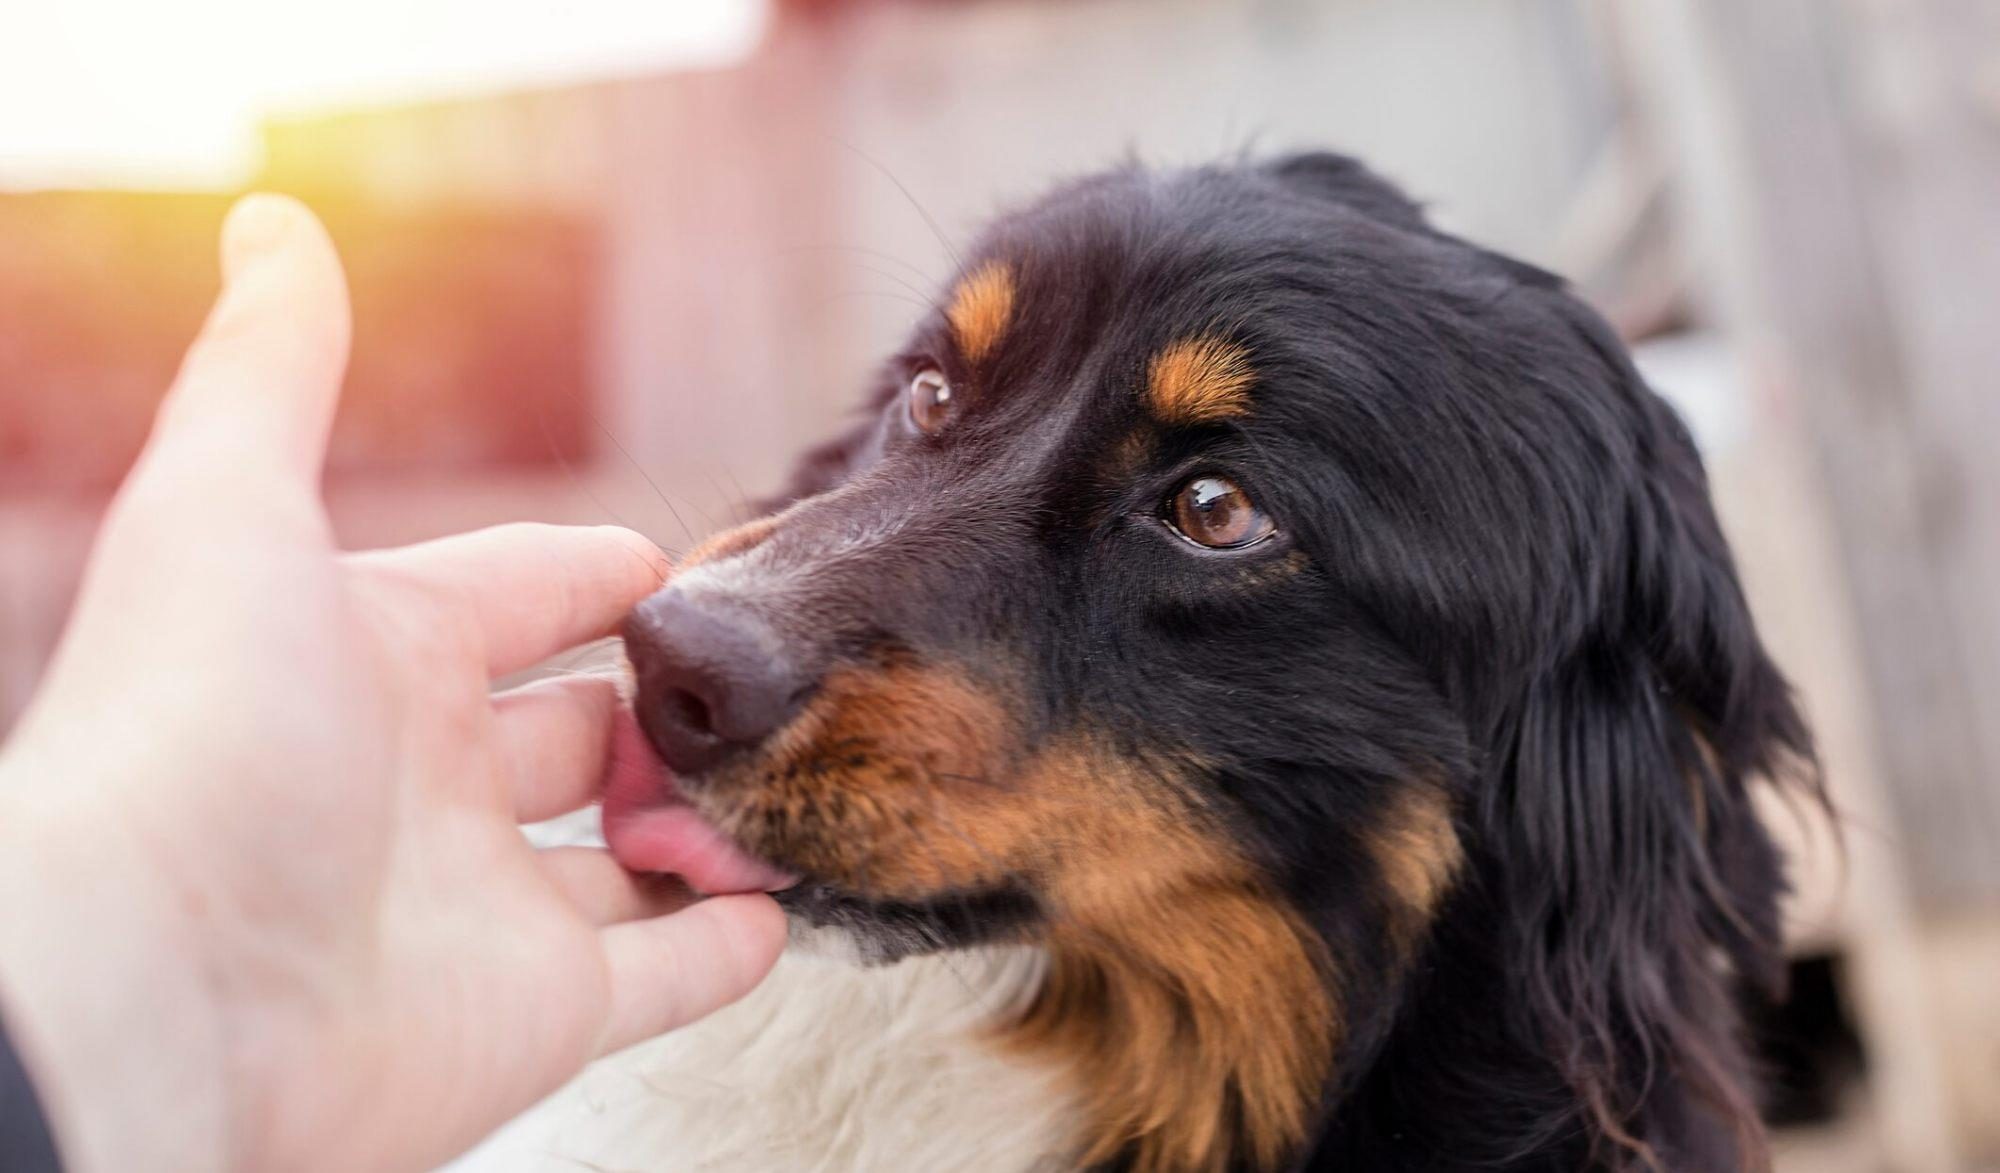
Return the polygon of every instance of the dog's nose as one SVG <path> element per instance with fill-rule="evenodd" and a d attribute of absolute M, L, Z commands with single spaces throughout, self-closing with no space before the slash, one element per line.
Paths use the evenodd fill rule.
<path fill-rule="evenodd" d="M 637 680 L 636 713 L 640 723 L 668 766 L 680 775 L 700 773 L 735 753 L 757 746 L 793 716 L 811 690 L 811 681 L 771 627 L 736 606 L 691 598 L 678 589 L 669 589 L 641 603 L 625 622 L 623 634 Z"/>

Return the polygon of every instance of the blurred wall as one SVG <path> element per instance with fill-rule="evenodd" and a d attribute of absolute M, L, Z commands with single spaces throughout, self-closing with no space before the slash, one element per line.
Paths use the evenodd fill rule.
<path fill-rule="evenodd" d="M 1546 256 L 1566 196 L 1609 114 L 1586 24 L 1571 0 L 985 0 L 783 4 L 761 50 L 738 67 L 284 119 L 266 128 L 263 186 L 296 192 L 327 216 L 355 278 L 358 341 L 330 481 L 337 528 L 354 545 L 397 542 L 510 517 L 624 521 L 679 549 L 775 487 L 794 453 L 827 433 L 858 399 L 871 367 L 950 275 L 950 254 L 994 210 L 1064 177 L 1132 157 L 1171 164 L 1316 145 L 1359 151 L 1431 202 L 1440 219 L 1531 256 Z M 0 195 L 0 669 L 0 728 L 18 711 L 55 637 L 94 520 L 214 287 L 213 232 L 231 192 Z"/>
<path fill-rule="evenodd" d="M 1362 153 L 1432 203 L 1442 219 L 1530 255 L 1546 256 L 1557 218 L 1605 115 L 1581 18 L 1570 4 L 1545 0 L 1405 0 L 1395 5 L 1297 0 L 1002 0 L 984 3 L 884 3 L 796 8 L 758 64 L 753 115 L 685 151 L 659 145 L 663 117 L 620 121 L 620 166 L 650 198 L 620 200 L 616 237 L 645 243 L 624 260 L 639 298 L 625 303 L 634 316 L 611 346 L 639 372 L 677 369 L 650 349 L 672 344 L 662 327 L 692 298 L 714 305 L 716 286 L 687 257 L 737 258 L 721 267 L 763 269 L 780 255 L 790 276 L 777 291 L 732 274 L 734 300 L 716 307 L 723 333 L 750 331 L 700 382 L 729 397 L 728 417 L 767 401 L 783 406 L 776 420 L 743 426 L 726 417 L 677 433 L 658 414 L 683 409 L 674 389 L 623 387 L 653 404 L 631 413 L 628 442 L 666 466 L 707 453 L 740 467 L 747 483 L 771 484 L 771 436 L 795 447 L 823 434 L 855 400 L 873 362 L 899 342 L 925 299 L 951 276 L 952 256 L 997 209 L 1033 197 L 1054 182 L 1135 157 L 1160 164 L 1199 163 L 1257 151 L 1333 146 Z M 683 107 L 682 80 L 623 98 L 654 109 Z M 759 353 L 780 337 L 795 359 L 773 371 Z M 1428 47 L 1421 55 L 1388 51 L 1414 42 Z"/>
<path fill-rule="evenodd" d="M 1610 114 L 1583 18 L 1568 0 L 1402 0 L 1396 5 L 1278 0 L 990 0 L 980 3 L 879 3 L 786 6 L 757 57 L 732 71 L 688 73 L 565 91 L 290 122 L 271 129 L 267 182 L 307 194 L 344 192 L 395 205 L 491 203 L 571 208 L 603 224 L 604 266 L 597 348 L 601 420 L 622 448 L 669 492 L 711 504 L 719 468 L 755 493 L 773 488 L 791 452 L 825 434 L 857 398 L 874 359 L 891 348 L 951 269 L 950 253 L 998 208 L 1033 196 L 1054 181 L 1132 158 L 1174 165 L 1317 145 L 1359 152 L 1428 201 L 1441 221 L 1533 258 L 1548 258 L 1560 214 Z"/>

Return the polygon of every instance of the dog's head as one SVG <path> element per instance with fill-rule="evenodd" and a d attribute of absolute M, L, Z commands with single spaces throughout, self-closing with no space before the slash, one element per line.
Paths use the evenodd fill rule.
<path fill-rule="evenodd" d="M 1011 1033 L 1018 1046 L 1065 1056 L 1091 1120 L 1083 1159 L 1156 1169 L 1276 1166 L 1295 1156 L 1417 1015 L 1430 956 L 1457 949 L 1461 972 L 1492 972 L 1491 1030 L 1546 1053 L 1550 1101 L 1524 1110 L 1554 1136 L 1581 1110 L 1624 1153 L 1661 1146 L 1639 1115 L 1662 1062 L 1727 1120 L 1743 1116 L 1732 1052 L 1690 1015 L 1725 1012 L 1716 957 L 1760 973 L 1771 961 L 1776 867 L 1745 797 L 1746 780 L 1806 743 L 1782 682 L 1758 646 L 1686 432 L 1639 380 L 1604 325 L 1545 274 L 1432 231 L 1404 197 L 1348 159 L 1315 155 L 1169 174 L 1127 169 L 1076 183 L 994 226 L 885 374 L 860 427 L 807 460 L 786 509 L 709 542 L 627 625 L 641 721 L 695 809 L 738 852 L 803 877 L 782 897 L 800 920 L 844 927 L 877 959 L 1004 939 L 1047 948 L 1046 982 Z"/>

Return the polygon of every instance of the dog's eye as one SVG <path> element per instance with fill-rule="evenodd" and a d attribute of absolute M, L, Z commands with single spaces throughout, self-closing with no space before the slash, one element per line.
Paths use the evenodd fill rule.
<path fill-rule="evenodd" d="M 934 368 L 926 368 L 919 371 L 912 377 L 908 386 L 908 401 L 910 418 L 917 428 L 926 433 L 934 432 L 949 419 L 953 405 L 951 386 L 942 372 Z"/>
<path fill-rule="evenodd" d="M 1216 476 L 1201 476 L 1189 480 L 1177 491 L 1170 504 L 1172 525 L 1181 535 L 1201 546 L 1222 549 L 1243 548 L 1262 540 L 1274 532 L 1273 523 L 1251 500 L 1247 493 L 1231 480 Z"/>

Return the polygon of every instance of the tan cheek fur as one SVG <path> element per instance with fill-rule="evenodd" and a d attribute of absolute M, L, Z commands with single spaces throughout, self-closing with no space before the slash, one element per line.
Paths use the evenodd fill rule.
<path fill-rule="evenodd" d="M 1463 848 L 1454 825 L 1449 798 L 1441 787 L 1418 781 L 1392 801 L 1367 841 L 1393 905 L 1389 910 L 1390 934 L 1399 954 L 1406 958 L 1412 953 L 1430 925 L 1445 894 L 1463 864 Z"/>
<path fill-rule="evenodd" d="M 1185 763 L 1134 760 L 1092 747 L 1068 746 L 1023 754 L 1011 716 L 984 690 L 936 669 L 892 666 L 835 675 L 751 781 L 718 787 L 715 815 L 746 843 L 870 895 L 917 900 L 1031 876 L 1048 906 L 1050 972 L 1032 1005 L 1002 1026 L 996 1044 L 1059 1072 L 1081 1108 L 1081 1161 L 1087 1165 L 1129 1151 L 1140 1173 L 1220 1170 L 1245 1157 L 1270 1166 L 1303 1143 L 1339 1030 L 1330 965 L 1316 937 L 1263 881 L 1176 780 Z"/>
<path fill-rule="evenodd" d="M 1224 1170 L 1249 1159 L 1257 1168 L 1276 1167 L 1305 1141 L 1318 1092 L 1329 1073 L 1340 1026 L 1332 984 L 1336 977 L 1316 937 L 1213 828 L 1149 771 L 1140 768 L 1112 783 L 1157 793 L 1134 805 L 1148 813 L 1089 828 L 1076 854 L 1080 866 L 1059 873 L 1052 892 L 1059 907 L 1049 934 L 1050 972 L 1038 999 L 1002 1038 L 1014 1051 L 1044 1058 L 1067 1075 L 1090 1129 L 1079 1162 L 1092 1165 L 1127 1151 L 1137 1173 Z M 1085 757 L 1063 771 L 1082 786 L 1102 786 L 1105 767 Z"/>

